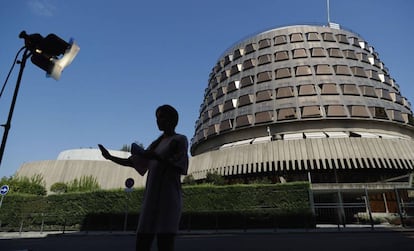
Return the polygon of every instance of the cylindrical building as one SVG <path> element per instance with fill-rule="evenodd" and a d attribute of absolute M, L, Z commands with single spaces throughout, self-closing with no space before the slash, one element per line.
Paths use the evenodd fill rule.
<path fill-rule="evenodd" d="M 306 180 L 310 178 L 315 182 L 369 182 L 385 180 L 410 173 L 414 167 L 414 126 L 410 104 L 402 95 L 399 87 L 373 47 L 358 34 L 341 28 L 334 23 L 327 26 L 298 25 L 272 29 L 250 37 L 234 45 L 221 56 L 212 70 L 200 109 L 200 114 L 195 126 L 195 134 L 192 140 L 191 151 L 190 173 L 198 180 L 205 178 L 207 173 L 216 172 L 230 179 L 241 179 L 263 177 L 293 180 Z"/>

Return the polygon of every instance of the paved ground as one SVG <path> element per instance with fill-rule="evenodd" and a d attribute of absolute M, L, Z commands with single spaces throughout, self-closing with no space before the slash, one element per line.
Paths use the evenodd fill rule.
<path fill-rule="evenodd" d="M 176 246 L 177 251 L 191 250 L 204 251 L 265 251 L 269 250 L 286 251 L 304 250 L 309 251 L 352 251 L 381 251 L 385 250 L 400 251 L 414 251 L 414 231 L 390 230 L 358 230 L 324 231 L 281 231 L 275 232 L 271 231 L 225 232 L 215 232 L 183 233 L 177 237 Z M 96 250 L 105 251 L 123 251 L 134 250 L 135 239 L 133 233 L 96 233 L 50 234 L 42 238 L 39 233 L 26 234 L 19 237 L 11 235 L 8 237 L 0 233 L 0 251 L 7 251 L 31 250 L 36 251 L 92 251 Z"/>

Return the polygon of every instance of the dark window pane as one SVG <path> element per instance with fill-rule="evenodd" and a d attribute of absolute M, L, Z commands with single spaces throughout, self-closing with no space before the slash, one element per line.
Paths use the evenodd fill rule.
<path fill-rule="evenodd" d="M 299 96 L 311 95 L 315 95 L 316 94 L 314 85 L 303 85 L 299 87 Z"/>
<path fill-rule="evenodd" d="M 259 112 L 255 114 L 255 122 L 256 124 L 260 123 L 264 123 L 273 121 L 273 116 L 272 111 L 266 111 L 262 112 Z"/>
<path fill-rule="evenodd" d="M 280 36 L 276 36 L 274 39 L 274 43 L 275 45 L 286 44 L 287 42 L 286 36 L 284 35 L 278 35 Z"/>
<path fill-rule="evenodd" d="M 289 51 L 278 51 L 280 52 L 276 52 L 275 55 L 275 61 L 289 60 L 287 59 L 289 59 L 288 52 Z"/>

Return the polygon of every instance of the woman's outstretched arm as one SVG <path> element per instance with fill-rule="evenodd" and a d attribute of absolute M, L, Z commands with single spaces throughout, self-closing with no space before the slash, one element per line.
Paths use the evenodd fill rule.
<path fill-rule="evenodd" d="M 103 145 L 99 144 L 98 145 L 98 146 L 101 151 L 102 155 L 104 158 L 109 160 L 115 163 L 120 165 L 125 166 L 133 167 L 133 165 L 132 161 L 128 158 L 122 158 L 111 155 L 109 152 Z"/>

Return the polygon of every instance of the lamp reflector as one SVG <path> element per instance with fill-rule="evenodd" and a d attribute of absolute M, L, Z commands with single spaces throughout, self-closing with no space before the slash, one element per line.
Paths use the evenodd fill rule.
<path fill-rule="evenodd" d="M 51 59 L 52 63 L 52 67 L 51 68 L 48 72 L 53 79 L 58 80 L 59 80 L 62 72 L 73 60 L 79 52 L 80 48 L 74 41 L 71 41 L 71 46 L 67 49 L 62 57 L 57 59 L 53 58 Z"/>

